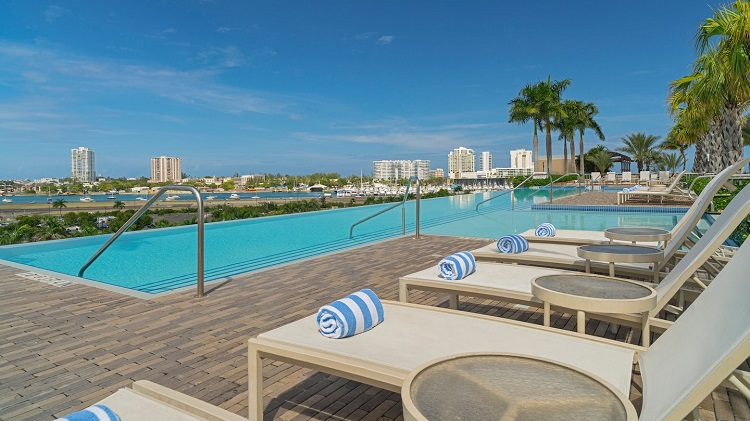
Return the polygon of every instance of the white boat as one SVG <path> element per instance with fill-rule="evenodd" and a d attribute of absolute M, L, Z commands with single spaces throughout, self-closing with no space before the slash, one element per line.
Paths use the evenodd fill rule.
<path fill-rule="evenodd" d="M 134 200 L 139 201 L 146 201 L 149 200 L 143 197 L 139 196 Z"/>
<path fill-rule="evenodd" d="M 232 193 L 229 197 L 229 199 L 234 200 L 240 200 L 240 196 L 238 194 L 234 193 Z"/>
<path fill-rule="evenodd" d="M 169 201 L 173 201 L 180 198 L 180 196 L 178 195 L 175 195 L 171 196 L 167 196 L 165 200 Z"/>
<path fill-rule="evenodd" d="M 208 196 L 207 195 L 206 200 L 215 200 L 216 198 L 216 196 Z"/>
<path fill-rule="evenodd" d="M 252 196 L 251 199 L 260 199 L 260 197 L 258 196 Z"/>
<path fill-rule="evenodd" d="M 113 194 L 110 195 L 106 197 L 108 198 L 106 199 L 111 200 L 115 200 L 118 198 Z"/>
<path fill-rule="evenodd" d="M 90 197 L 86 196 L 85 196 L 78 199 L 82 202 L 90 203 L 91 202 L 95 202 L 95 200 Z"/>
<path fill-rule="evenodd" d="M 2 202 L 7 203 L 12 203 L 12 199 L 8 198 L 4 198 L 3 197 Z"/>

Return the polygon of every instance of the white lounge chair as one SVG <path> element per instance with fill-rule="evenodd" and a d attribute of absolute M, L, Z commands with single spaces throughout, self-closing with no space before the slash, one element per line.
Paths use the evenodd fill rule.
<path fill-rule="evenodd" d="M 402 303 L 384 302 L 385 320 L 373 329 L 346 339 L 328 339 L 316 331 L 315 314 L 249 339 L 249 413 L 252 418 L 263 419 L 263 358 L 269 358 L 330 373 L 398 392 L 410 371 L 436 359 L 463 353 L 505 353 L 545 359 L 594 375 L 625 395 L 629 395 L 634 360 L 638 362 L 643 386 L 642 407 L 639 419 L 644 421 L 680 420 L 696 408 L 702 400 L 726 379 L 739 383 L 735 370 L 750 354 L 750 291 L 746 286 L 746 276 L 750 269 L 750 258 L 732 260 L 707 289 L 650 348 L 646 349 L 627 344 L 495 317 Z M 739 250 L 744 255 L 750 253 L 750 241 Z M 574 400 L 565 405 L 577 405 Z"/>
<path fill-rule="evenodd" d="M 683 190 L 679 187 L 680 180 L 684 172 L 679 173 L 672 182 L 665 190 L 650 188 L 647 189 L 643 188 L 627 192 L 618 192 L 617 197 L 617 201 L 618 205 L 623 204 L 628 201 L 639 198 L 646 198 L 647 203 L 649 203 L 652 197 L 660 199 L 660 203 L 663 203 L 664 199 L 677 198 L 686 198 L 693 199 L 693 197 L 690 193 Z"/>
<path fill-rule="evenodd" d="M 640 183 L 647 186 L 650 181 L 651 174 L 650 171 L 644 170 L 639 172 L 639 183 Z"/>
<path fill-rule="evenodd" d="M 601 183 L 602 179 L 601 178 L 601 172 L 591 172 L 591 180 L 592 184 L 595 183 Z"/>
<path fill-rule="evenodd" d="M 735 189 L 733 185 L 728 185 L 728 180 L 736 173 L 743 170 L 750 161 L 750 157 L 725 169 L 711 179 L 704 188 L 688 210 L 672 229 L 672 238 L 682 225 L 689 221 L 693 224 L 696 224 L 702 215 L 709 206 L 715 196 L 722 187 Z M 603 231 L 557 229 L 555 237 L 536 237 L 534 228 L 521 233 L 529 242 L 536 242 L 579 245 L 586 244 L 595 244 L 608 243 L 610 240 L 604 236 Z M 698 215 L 698 220 L 692 217 L 696 212 Z"/>
<path fill-rule="evenodd" d="M 616 184 L 617 180 L 616 179 L 617 174 L 614 172 L 610 172 L 612 171 L 606 173 L 606 184 L 612 183 L 610 184 Z"/>
<path fill-rule="evenodd" d="M 409 302 L 411 290 L 420 290 L 449 294 L 449 308 L 458 309 L 458 295 L 470 296 L 537 306 L 541 306 L 541 301 L 532 295 L 531 281 L 540 276 L 565 273 L 572 273 L 553 269 L 528 266 L 486 262 L 477 262 L 476 272 L 460 280 L 446 280 L 438 276 L 438 269 L 434 267 L 401 277 L 399 281 L 399 301 Z M 670 301 L 686 283 L 694 279 L 694 275 L 708 260 L 734 230 L 750 213 L 750 189 L 744 189 L 743 197 L 737 196 L 700 239 L 655 288 L 657 295 L 657 305 L 647 313 L 646 325 L 640 315 L 628 314 L 610 314 L 591 316 L 596 318 L 642 328 L 644 345 L 649 345 L 648 331 L 652 325 L 658 330 L 664 330 L 670 323 L 658 318 L 659 313 L 667 307 Z M 679 308 L 669 308 L 677 313 Z M 749 254 L 743 258 L 750 258 Z"/>
<path fill-rule="evenodd" d="M 472 252 L 478 260 L 486 260 L 505 263 L 514 263 L 535 266 L 543 266 L 571 270 L 585 270 L 586 261 L 578 256 L 578 246 L 569 244 L 537 243 L 530 243 L 528 250 L 521 253 L 500 253 L 494 242 Z M 664 257 L 653 269 L 649 269 L 648 265 L 635 263 L 622 263 L 617 266 L 619 273 L 646 279 L 651 278 L 656 271 L 660 271 L 668 266 L 678 249 L 689 240 L 691 233 L 701 216 L 702 212 L 695 212 L 682 218 L 686 220 L 674 235 L 664 250 Z M 725 211 L 730 210 L 733 218 L 744 218 L 747 214 L 745 207 L 750 201 L 750 189 L 746 188 L 736 195 L 730 204 Z M 592 262 L 592 269 L 605 273 L 609 273 L 609 265 L 605 264 Z M 621 245 L 622 253 L 627 253 L 628 245 Z M 729 221 L 729 218 L 720 218 L 716 220 Z M 735 227 L 735 223 L 732 218 L 730 226 Z"/>
<path fill-rule="evenodd" d="M 108 406 L 114 413 L 118 415 L 121 421 L 162 421 L 248 421 L 247 419 L 205 402 L 151 382 L 142 380 L 133 383 L 132 388 L 122 388 L 97 403 Z"/>
<path fill-rule="evenodd" d="M 632 173 L 629 171 L 623 171 L 621 175 L 621 183 L 630 183 L 631 181 Z"/>

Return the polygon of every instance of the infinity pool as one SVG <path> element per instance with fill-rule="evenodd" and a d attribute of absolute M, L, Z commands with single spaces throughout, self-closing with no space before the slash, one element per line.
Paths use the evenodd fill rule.
<path fill-rule="evenodd" d="M 217 280 L 260 269 L 395 237 L 401 235 L 401 209 L 394 209 L 355 227 L 353 239 L 349 239 L 350 225 L 389 205 L 374 205 L 361 207 L 205 224 L 205 281 Z M 647 226 L 671 229 L 681 216 L 681 212 L 652 213 L 556 211 L 531 210 L 533 204 L 548 201 L 548 192 L 541 190 L 517 190 L 512 205 L 509 194 L 484 204 L 476 212 L 475 205 L 489 197 L 490 193 L 462 195 L 421 201 L 420 233 L 427 234 L 473 237 L 495 239 L 505 234 L 522 232 L 543 222 L 550 222 L 560 229 L 579 229 L 600 230 L 614 226 Z M 196 225 L 125 233 L 85 273 L 86 279 L 147 294 L 157 294 L 196 284 Z M 48 271 L 65 279 L 73 279 L 82 265 L 110 236 L 97 236 L 0 247 L 0 263 Z M 407 235 L 415 231 L 415 201 L 405 204 Z M 555 190 L 555 197 L 577 193 L 573 190 Z"/>

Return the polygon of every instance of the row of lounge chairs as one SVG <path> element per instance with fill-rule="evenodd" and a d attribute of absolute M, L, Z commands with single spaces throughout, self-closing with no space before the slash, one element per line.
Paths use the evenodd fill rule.
<path fill-rule="evenodd" d="M 734 172 L 746 164 L 748 159 L 715 177 L 673 231 L 672 239 L 665 249 L 665 259 L 657 264 L 665 278 L 655 287 L 658 294 L 658 307 L 649 313 L 647 324 L 633 314 L 591 315 L 644 329 L 644 336 L 650 328 L 661 333 L 657 341 L 647 347 L 526 323 L 455 310 L 459 295 L 484 297 L 536 306 L 541 305 L 529 292 L 530 279 L 561 270 L 549 268 L 566 255 L 562 250 L 577 243 L 609 241 L 598 233 L 558 231 L 559 236 L 539 242 L 527 234 L 532 246 L 512 263 L 536 264 L 540 267 L 478 261 L 475 274 L 460 281 L 447 281 L 434 275 L 435 270 L 419 272 L 400 278 L 400 302 L 383 301 L 385 320 L 374 329 L 345 339 L 329 339 L 317 332 L 315 319 L 312 315 L 261 334 L 248 340 L 249 420 L 263 420 L 263 358 L 269 358 L 333 374 L 393 391 L 400 391 L 409 373 L 430 361 L 452 355 L 470 353 L 506 353 L 550 360 L 598 377 L 626 396 L 630 394 L 633 371 L 636 363 L 642 379 L 642 405 L 638 420 L 680 420 L 690 415 L 707 395 L 727 381 L 742 391 L 750 400 L 749 377 L 736 369 L 750 354 L 750 295 L 746 282 L 750 267 L 750 241 L 746 242 L 724 266 L 718 270 L 710 283 L 674 322 L 659 318 L 658 313 L 668 307 L 669 300 L 688 282 L 698 280 L 695 273 L 707 263 L 727 236 L 750 212 L 750 189 L 742 190 L 711 227 L 697 240 L 691 236 L 708 203 Z M 121 419 L 239 420 L 243 418 L 176 392 L 148 382 L 136 382 L 132 388 L 119 391 L 102 402 L 116 409 L 122 408 Z M 450 310 L 407 303 L 410 291 L 415 289 L 448 293 L 450 297 Z M 651 277 L 651 269 L 634 265 L 628 275 Z M 576 255 L 566 269 L 581 270 Z M 689 248 L 683 256 L 677 251 L 680 246 Z M 485 251 L 479 250 L 473 252 L 481 260 Z"/>
<path fill-rule="evenodd" d="M 657 173 L 645 170 L 634 176 L 631 171 L 624 171 L 620 174 L 613 172 L 608 172 L 604 175 L 600 172 L 591 172 L 591 182 L 598 184 L 627 184 L 637 182 L 641 184 L 668 184 L 672 178 L 669 171 L 660 171 Z"/>

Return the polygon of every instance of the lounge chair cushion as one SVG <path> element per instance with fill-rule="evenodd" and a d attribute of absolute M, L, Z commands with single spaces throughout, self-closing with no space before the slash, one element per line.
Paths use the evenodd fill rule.
<path fill-rule="evenodd" d="M 355 335 L 369 330 L 381 323 L 384 318 L 383 306 L 375 293 L 369 289 L 363 289 L 328 305 L 321 307 L 317 314 L 316 320 L 320 333 L 327 338 L 339 339 Z"/>
<path fill-rule="evenodd" d="M 438 265 L 440 275 L 447 280 L 460 280 L 472 274 L 476 269 L 476 261 L 473 255 L 467 251 L 463 251 L 446 257 L 441 260 Z"/>

